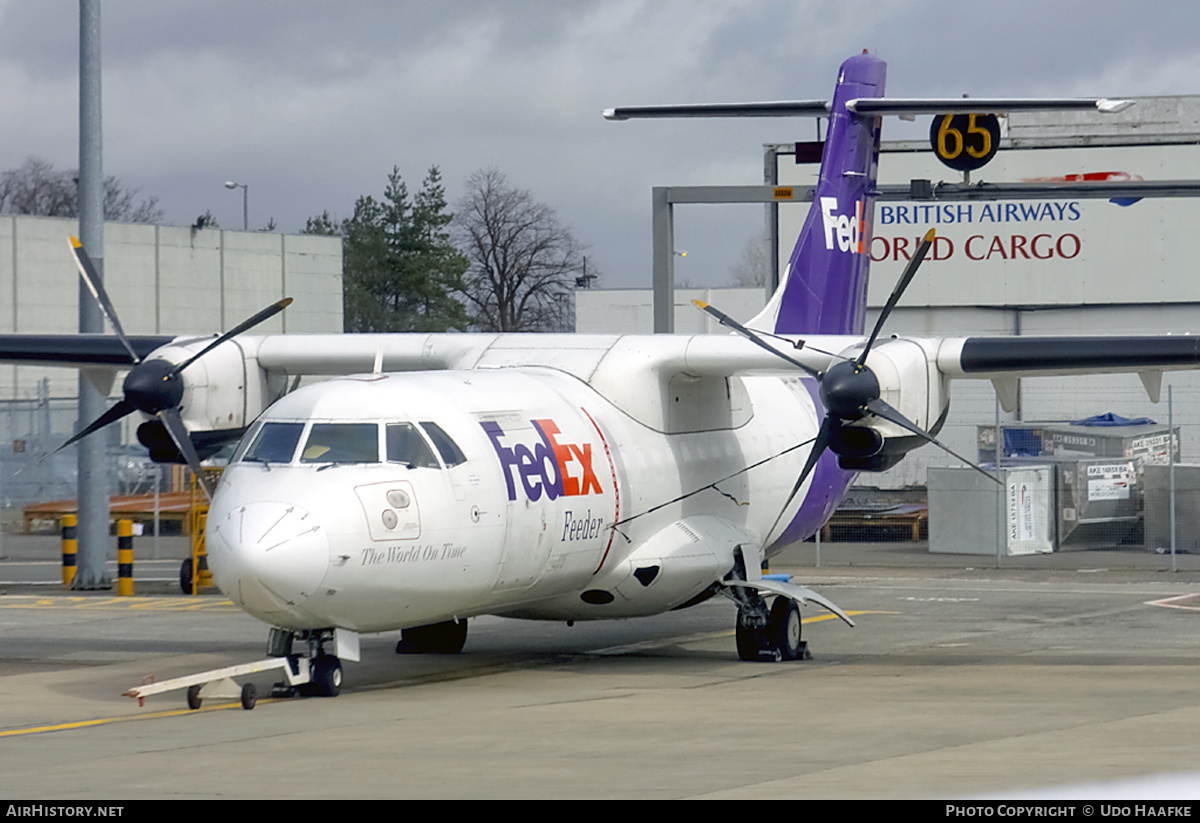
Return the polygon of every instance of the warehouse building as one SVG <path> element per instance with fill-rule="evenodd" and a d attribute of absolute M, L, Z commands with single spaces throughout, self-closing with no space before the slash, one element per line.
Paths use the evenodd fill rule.
<path fill-rule="evenodd" d="M 342 331 L 342 252 L 340 238 L 110 223 L 105 225 L 104 282 L 127 334 L 210 334 L 222 332 L 285 296 L 295 298 L 292 306 L 254 330 L 258 333 L 336 333 Z M 40 462 L 40 456 L 56 448 L 75 430 L 77 375 L 76 370 L 0 365 L 0 495 L 8 506 L 41 498 L 74 497 L 74 453 L 67 451 L 53 461 Z M 75 219 L 6 215 L 0 218 L 0 333 L 75 333 L 78 329 L 79 277 L 67 238 L 79 230 Z M 113 463 L 142 467 L 144 452 L 136 443 L 137 416 L 130 416 L 106 430 L 110 449 L 122 457 Z M 113 493 L 125 491 L 138 480 L 114 478 Z M 120 380 L 113 385 L 112 403 L 119 399 Z M 147 472 L 129 470 L 143 479 Z"/>

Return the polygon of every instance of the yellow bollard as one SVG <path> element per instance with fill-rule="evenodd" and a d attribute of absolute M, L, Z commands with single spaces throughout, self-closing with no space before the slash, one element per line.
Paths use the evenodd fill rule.
<path fill-rule="evenodd" d="M 118 547 L 118 596 L 133 596 L 133 524 L 131 520 L 118 520 L 117 525 Z"/>
<path fill-rule="evenodd" d="M 62 519 L 62 578 L 64 588 L 70 589 L 77 570 L 77 540 L 76 535 L 77 515 L 67 514 Z"/>

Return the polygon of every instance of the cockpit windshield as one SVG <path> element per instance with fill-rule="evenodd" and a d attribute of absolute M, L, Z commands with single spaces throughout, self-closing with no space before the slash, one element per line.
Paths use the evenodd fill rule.
<path fill-rule="evenodd" d="M 381 463 L 381 446 L 384 462 L 402 464 L 409 468 L 431 468 L 454 467 L 466 462 L 466 456 L 452 438 L 438 424 L 426 420 L 418 424 L 407 422 L 388 422 L 383 425 L 383 443 L 380 442 L 380 423 L 372 422 L 339 423 L 331 422 L 259 422 L 255 424 L 234 455 L 232 462 L 290 463 L 297 458 L 302 465 L 325 465 L 349 463 Z"/>
<path fill-rule="evenodd" d="M 263 424 L 249 449 L 245 453 L 241 459 L 248 461 L 255 461 L 267 463 L 287 463 L 291 461 L 304 427 L 304 423 L 268 422 Z"/>
<path fill-rule="evenodd" d="M 305 464 L 346 463 L 379 463 L 378 425 L 373 423 L 314 423 L 300 455 L 300 463 Z"/>

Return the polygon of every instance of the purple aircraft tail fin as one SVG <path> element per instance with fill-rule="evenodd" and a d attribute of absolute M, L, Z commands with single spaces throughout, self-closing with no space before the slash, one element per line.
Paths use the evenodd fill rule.
<path fill-rule="evenodd" d="M 883 97 L 887 63 L 864 52 L 843 62 L 834 96 L 815 196 L 778 289 L 762 313 L 749 323 L 750 327 L 788 334 L 863 334 L 867 283 L 879 147 L 879 116 L 857 114 L 846 109 L 847 100 Z"/>

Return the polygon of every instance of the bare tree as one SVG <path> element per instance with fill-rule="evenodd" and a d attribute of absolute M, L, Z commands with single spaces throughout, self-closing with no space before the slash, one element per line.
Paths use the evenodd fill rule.
<path fill-rule="evenodd" d="M 536 202 L 528 191 L 512 187 L 500 171 L 491 169 L 474 172 L 465 183 L 467 192 L 457 207 L 454 223 L 456 242 L 471 261 L 465 280 L 465 293 L 473 311 L 475 327 L 484 331 L 573 331 L 573 287 L 583 268 L 582 247 L 549 206 Z"/>
<path fill-rule="evenodd" d="M 767 286 L 771 273 L 771 247 L 769 234 L 765 230 L 750 237 L 743 248 L 741 260 L 733 267 L 731 281 L 732 285 L 745 288 Z"/>
<path fill-rule="evenodd" d="M 77 216 L 77 182 L 78 174 L 76 170 L 60 171 L 44 160 L 30 155 L 20 167 L 0 173 L 0 213 L 71 217 Z M 136 189 L 129 189 L 121 185 L 117 178 L 110 176 L 104 180 L 104 220 L 131 223 L 152 223 L 161 221 L 164 212 L 157 207 L 157 197 L 135 203 Z"/>

